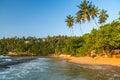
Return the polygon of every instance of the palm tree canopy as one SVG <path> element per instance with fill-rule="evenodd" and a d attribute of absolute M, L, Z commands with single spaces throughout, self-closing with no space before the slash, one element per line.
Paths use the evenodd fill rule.
<path fill-rule="evenodd" d="M 91 7 L 90 14 L 93 20 L 95 17 L 98 17 L 99 11 L 98 7 L 95 7 L 94 5 L 92 6 Z"/>
<path fill-rule="evenodd" d="M 90 21 L 90 11 L 92 6 L 92 2 L 90 2 L 86 0 L 85 0 L 82 2 L 81 3 L 78 7 L 80 10 L 77 12 L 81 12 L 82 16 L 83 14 L 83 19 L 81 20 L 86 21 L 86 20 Z"/>
<path fill-rule="evenodd" d="M 101 24 L 105 22 L 109 16 L 106 12 L 108 12 L 106 10 L 102 9 L 99 16 L 99 24 Z"/>
<path fill-rule="evenodd" d="M 76 15 L 75 19 L 76 23 L 80 23 L 81 25 L 82 21 L 85 22 L 81 19 L 83 19 L 82 12 L 80 11 L 76 13 Z"/>
<path fill-rule="evenodd" d="M 74 23 L 74 17 L 70 15 L 69 14 L 66 18 L 65 22 L 67 22 L 67 26 L 70 28 L 72 28 Z"/>

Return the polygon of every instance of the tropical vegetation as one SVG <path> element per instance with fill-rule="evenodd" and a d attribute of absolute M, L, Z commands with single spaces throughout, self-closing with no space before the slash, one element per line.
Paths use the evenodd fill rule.
<path fill-rule="evenodd" d="M 112 55 L 110 54 L 111 50 L 116 49 L 120 49 L 120 21 L 116 20 L 114 20 L 114 21 L 108 24 L 106 24 L 102 26 L 101 25 L 99 29 L 91 29 L 93 30 L 89 33 L 84 34 L 84 35 L 79 37 L 75 36 L 67 37 L 69 36 L 51 36 L 53 37 L 48 36 L 47 38 L 43 38 L 29 37 L 25 38 L 25 37 L 20 38 L 16 37 L 10 38 L 4 38 L 0 39 L 0 54 L 2 55 L 9 54 L 7 53 L 12 52 L 18 54 L 18 55 L 22 53 L 28 53 L 25 55 L 38 55 L 42 56 L 56 54 L 67 54 L 75 56 L 81 56 L 90 55 L 90 53 L 92 50 L 96 50 L 97 54 L 99 54 L 99 55 L 103 53 L 107 54 L 108 56 Z"/>
<path fill-rule="evenodd" d="M 3 37 L 5 38 L 0 39 L 0 55 L 6 55 L 10 53 L 15 53 L 18 55 L 38 55 L 43 56 L 55 54 L 61 55 L 59 54 L 67 54 L 75 56 L 83 56 L 90 55 L 90 54 L 92 50 L 96 50 L 96 53 L 99 55 L 105 54 L 108 56 L 112 56 L 111 51 L 115 49 L 119 49 L 120 51 L 120 11 L 118 19 L 114 20 L 110 23 L 106 24 L 104 24 L 108 17 L 107 11 L 103 9 L 101 10 L 90 2 L 86 0 L 84 0 L 78 7 L 79 9 L 77 13 L 76 11 L 75 17 L 74 17 L 70 15 L 67 16 L 65 22 L 66 22 L 68 27 L 72 29 L 73 29 L 74 24 L 75 22 L 80 24 L 80 26 L 81 28 L 81 24 L 86 22 L 87 20 L 89 24 L 91 20 L 94 20 L 95 23 L 98 28 L 92 28 L 91 32 L 89 33 L 83 34 L 82 29 L 80 28 L 82 36 L 73 36 L 73 32 L 72 31 L 72 36 L 60 36 L 62 35 L 56 36 L 48 36 L 47 38 L 43 38 L 29 37 L 24 37 L 18 38 L 20 37 L 7 38 Z M 96 17 L 97 19 L 99 21 L 96 21 Z M 97 25 L 100 24 L 100 26 Z M 89 25 L 88 26 L 89 28 Z M 26 54 L 23 54 L 24 53 Z"/>

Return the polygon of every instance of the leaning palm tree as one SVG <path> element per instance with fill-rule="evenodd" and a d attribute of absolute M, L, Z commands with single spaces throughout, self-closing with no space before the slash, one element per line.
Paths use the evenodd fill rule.
<path fill-rule="evenodd" d="M 72 29 L 72 36 L 74 36 L 73 27 L 74 21 L 74 17 L 70 15 L 69 14 L 66 18 L 65 22 L 67 22 L 67 26 Z"/>
<path fill-rule="evenodd" d="M 105 22 L 109 16 L 106 12 L 108 12 L 106 10 L 102 9 L 99 16 L 99 22 L 97 23 L 101 24 L 105 23 Z"/>
<path fill-rule="evenodd" d="M 81 20 L 83 19 L 81 10 L 77 12 L 76 15 L 75 19 L 76 23 L 79 23 L 80 25 L 80 30 L 82 36 L 83 34 L 81 26 L 81 23 L 85 21 Z"/>

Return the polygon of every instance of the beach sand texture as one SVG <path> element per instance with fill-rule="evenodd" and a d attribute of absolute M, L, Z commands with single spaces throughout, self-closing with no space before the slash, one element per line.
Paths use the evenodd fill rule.
<path fill-rule="evenodd" d="M 120 67 L 120 58 L 108 58 L 98 57 L 94 58 L 88 57 L 66 57 L 70 60 L 68 61 L 71 62 L 82 64 L 95 65 L 108 65 Z"/>

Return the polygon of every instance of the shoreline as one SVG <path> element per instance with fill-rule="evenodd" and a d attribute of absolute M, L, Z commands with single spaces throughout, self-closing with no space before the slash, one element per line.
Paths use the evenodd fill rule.
<path fill-rule="evenodd" d="M 113 73 L 117 73 L 118 72 L 119 74 L 120 70 L 120 58 L 110 58 L 96 57 L 95 58 L 89 57 L 84 56 L 86 57 L 75 57 L 68 55 L 53 55 L 49 57 L 57 58 L 61 58 L 66 60 L 66 62 L 72 63 L 74 66 L 74 64 L 79 67 L 81 68 L 90 69 L 96 70 L 100 70 L 105 71 L 103 70 L 108 71 Z"/>
<path fill-rule="evenodd" d="M 103 70 L 109 69 L 113 69 L 114 68 L 115 69 L 116 68 L 120 70 L 120 58 L 112 58 L 98 57 L 93 58 L 91 57 L 85 57 L 87 56 L 83 57 L 75 57 L 68 55 L 56 55 L 51 57 L 56 57 L 66 59 L 67 61 L 68 62 L 76 64 L 78 64 L 80 67 L 92 69 L 105 69 Z"/>
<path fill-rule="evenodd" d="M 48 56 L 41 56 L 43 57 L 49 57 L 58 58 L 62 58 L 67 60 L 67 62 L 74 63 L 80 65 L 81 67 L 95 69 L 95 68 L 98 69 L 105 69 L 109 68 L 116 67 L 120 68 L 120 58 L 110 58 L 96 57 L 95 58 L 89 57 L 75 57 L 68 55 L 50 55 Z M 40 57 L 40 56 L 36 56 L 39 57 Z M 11 56 L 10 54 L 9 56 Z"/>
<path fill-rule="evenodd" d="M 93 59 L 94 58 L 88 57 L 65 57 L 63 58 L 68 59 L 68 62 L 78 64 L 80 67 L 92 69 L 99 69 L 106 70 L 110 69 L 108 70 L 113 69 L 119 69 L 120 71 L 120 57 L 119 59 L 115 58 L 106 58 L 98 57 L 97 59 L 97 57 Z"/>
<path fill-rule="evenodd" d="M 97 65 L 108 65 L 120 67 L 120 58 L 106 58 L 98 57 L 100 58 L 95 57 L 97 58 L 85 57 L 68 57 L 67 60 L 68 58 L 70 63 L 71 62 L 82 64 L 86 64 Z"/>

